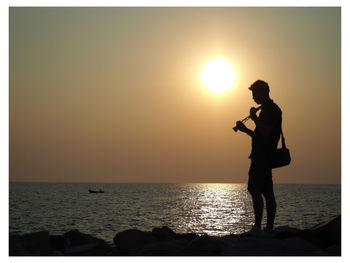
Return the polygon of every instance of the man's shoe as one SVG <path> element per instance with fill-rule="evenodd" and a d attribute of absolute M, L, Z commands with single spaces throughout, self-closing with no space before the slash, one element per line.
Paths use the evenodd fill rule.
<path fill-rule="evenodd" d="M 259 236 L 262 232 L 261 228 L 257 226 L 253 226 L 252 229 L 245 233 L 244 234 L 244 235 L 253 236 Z"/>
<path fill-rule="evenodd" d="M 269 228 L 264 228 L 262 231 L 263 236 L 268 237 L 273 237 L 274 235 L 274 230 Z"/>
<path fill-rule="evenodd" d="M 273 233 L 274 233 L 274 230 L 269 228 L 264 228 L 263 231 L 265 233 L 270 233 L 268 234 Z"/>

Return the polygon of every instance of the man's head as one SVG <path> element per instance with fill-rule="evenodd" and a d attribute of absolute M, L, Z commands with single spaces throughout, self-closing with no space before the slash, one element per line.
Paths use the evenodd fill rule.
<path fill-rule="evenodd" d="M 261 104 L 269 100 L 270 99 L 269 94 L 269 86 L 266 82 L 261 80 L 256 80 L 248 89 L 252 91 L 253 99 L 257 104 Z"/>

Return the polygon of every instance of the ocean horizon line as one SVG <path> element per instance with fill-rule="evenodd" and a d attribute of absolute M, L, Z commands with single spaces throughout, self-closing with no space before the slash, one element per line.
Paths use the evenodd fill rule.
<path fill-rule="evenodd" d="M 61 182 L 53 181 L 9 181 L 9 183 L 35 183 L 60 184 L 60 183 L 65 184 L 232 184 L 243 185 L 247 185 L 247 183 L 233 182 L 92 182 L 80 182 L 60 181 Z M 341 185 L 341 183 L 274 183 L 274 185 Z"/>

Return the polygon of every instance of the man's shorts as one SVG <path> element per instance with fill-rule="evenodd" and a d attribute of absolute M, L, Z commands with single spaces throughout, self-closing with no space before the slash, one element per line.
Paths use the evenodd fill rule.
<path fill-rule="evenodd" d="M 262 156 L 257 156 L 252 158 L 251 161 L 251 165 L 249 170 L 248 191 L 251 193 L 263 194 L 266 193 L 273 192 L 272 171 L 273 170 L 269 167 L 268 162 L 266 156 L 260 155 Z"/>

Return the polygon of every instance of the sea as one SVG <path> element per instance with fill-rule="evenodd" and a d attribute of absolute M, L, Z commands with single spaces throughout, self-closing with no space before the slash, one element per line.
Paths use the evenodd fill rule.
<path fill-rule="evenodd" d="M 192 233 L 214 235 L 218 236 L 243 233 L 252 227 L 254 219 L 251 199 L 245 184 L 181 184 L 117 183 L 11 183 L 9 185 L 9 232 L 13 234 L 21 234 L 47 230 L 52 235 L 59 235 L 76 228 L 81 232 L 102 238 L 111 244 L 116 233 L 129 229 L 137 229 L 150 232 L 155 227 L 167 226 L 178 233 Z M 277 210 L 275 226 L 286 226 L 295 227 L 300 229 L 309 228 L 336 215 L 341 214 L 341 185 L 278 184 L 274 186 L 277 205 Z M 88 192 L 89 189 L 97 190 L 102 189 L 104 193 L 93 194 Z M 264 211 L 263 225 L 266 221 L 266 212 Z"/>

